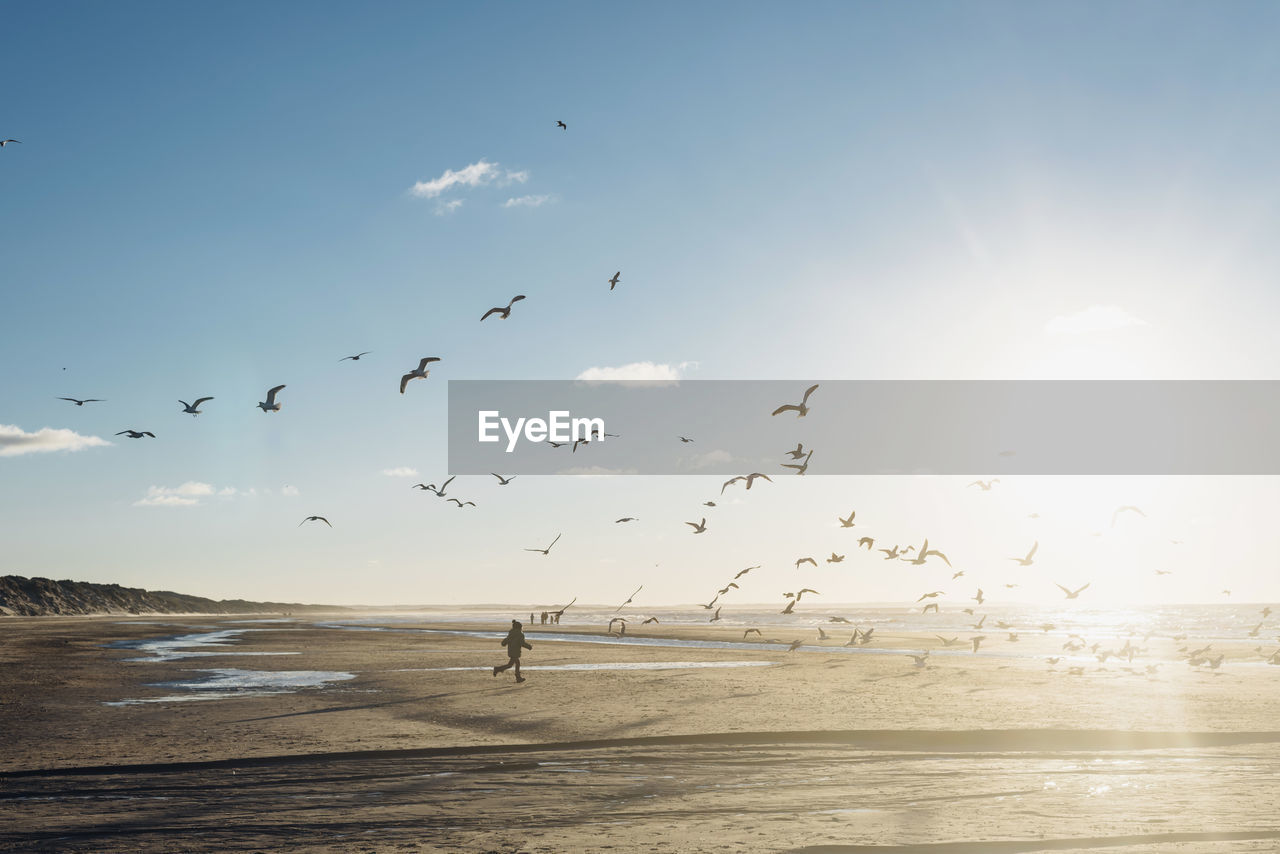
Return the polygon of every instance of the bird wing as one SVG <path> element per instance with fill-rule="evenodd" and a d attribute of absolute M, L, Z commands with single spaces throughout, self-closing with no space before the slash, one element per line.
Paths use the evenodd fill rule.
<path fill-rule="evenodd" d="M 197 408 L 203 403 L 214 399 L 214 397 L 211 396 L 207 397 L 199 398 L 192 404 L 193 408 Z"/>
<path fill-rule="evenodd" d="M 558 533 L 557 537 L 553 541 L 548 547 L 548 552 L 556 543 L 561 537 L 563 533 Z"/>
<path fill-rule="evenodd" d="M 274 405 L 275 401 L 275 397 L 277 393 L 285 388 L 285 385 L 279 385 L 272 388 L 268 391 L 266 403 L 269 405 Z"/>
<path fill-rule="evenodd" d="M 1087 584 L 1083 586 L 1074 592 L 1077 594 L 1081 592 L 1090 586 L 1091 583 L 1085 583 Z"/>
<path fill-rule="evenodd" d="M 809 397 L 819 386 L 818 384 L 814 384 L 807 389 L 804 394 L 802 399 L 802 403 L 806 403 Z"/>
<path fill-rule="evenodd" d="M 1072 591 L 1060 584 L 1055 583 L 1055 586 L 1058 586 L 1063 592 L 1070 595 Z"/>
<path fill-rule="evenodd" d="M 420 360 L 419 365 L 417 370 L 420 372 L 425 370 L 427 365 L 433 362 L 440 361 L 440 357 L 425 357 Z"/>
<path fill-rule="evenodd" d="M 451 476 L 450 478 L 443 482 L 440 488 L 441 491 L 448 487 L 448 486 L 456 476 Z"/>
<path fill-rule="evenodd" d="M 487 319 L 487 317 L 495 313 L 499 313 L 503 312 L 503 308 L 497 307 L 492 308 L 482 315 L 481 320 Z"/>
<path fill-rule="evenodd" d="M 332 527 L 331 523 L 325 517 L 321 517 L 317 516 L 316 519 L 323 522 L 330 527 Z"/>
<path fill-rule="evenodd" d="M 771 413 L 775 416 L 786 411 L 800 411 L 800 407 L 796 405 L 783 405 L 779 407 Z"/>
<path fill-rule="evenodd" d="M 400 382 L 400 393 L 404 394 L 407 384 L 413 377 L 414 379 L 414 374 L 410 373 L 402 376 Z"/>
<path fill-rule="evenodd" d="M 1034 556 L 1038 548 L 1038 541 L 1035 541 L 1032 548 L 1027 554 L 1026 559 L 1029 560 Z"/>
<path fill-rule="evenodd" d="M 517 295 L 512 298 L 508 306 L 508 308 L 516 302 L 526 299 L 525 295 Z"/>

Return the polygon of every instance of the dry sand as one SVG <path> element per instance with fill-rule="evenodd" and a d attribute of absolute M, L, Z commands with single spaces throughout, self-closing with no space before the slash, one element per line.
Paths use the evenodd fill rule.
<path fill-rule="evenodd" d="M 354 631 L 299 623 L 238 623 L 205 617 L 138 622 L 107 618 L 9 618 L 0 623 L 0 816 L 0 849 L 64 851 L 851 851 L 1017 852 L 1106 850 L 1127 852 L 1280 851 L 1280 733 L 1275 730 L 1280 668 L 1260 665 L 1241 643 L 1217 672 L 1167 662 L 1152 676 L 1125 662 L 1087 665 L 1079 677 L 1039 660 L 936 654 L 924 670 L 898 655 L 850 655 L 834 650 L 694 649 L 545 641 L 530 627 L 526 666 L 764 661 L 768 665 L 671 669 L 527 670 L 525 684 L 481 670 L 504 660 L 495 639 L 412 631 Z M 346 671 L 355 678 L 292 693 L 108 706 L 110 702 L 184 694 L 152 683 L 182 681 L 211 669 Z M 253 628 L 225 652 L 297 652 L 287 656 L 231 655 L 138 663 L 139 651 L 103 647 L 107 642 L 220 628 Z M 740 629 L 646 627 L 645 636 L 741 640 Z M 898 636 L 876 639 L 880 647 L 937 648 L 936 640 Z"/>

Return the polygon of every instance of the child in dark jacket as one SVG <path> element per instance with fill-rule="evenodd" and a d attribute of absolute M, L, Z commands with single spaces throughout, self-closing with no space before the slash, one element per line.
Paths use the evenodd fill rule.
<path fill-rule="evenodd" d="M 493 667 L 493 673 L 495 677 L 500 673 L 514 667 L 516 682 L 521 683 L 525 681 L 521 674 L 520 661 L 523 649 L 532 649 L 531 645 L 525 639 L 522 629 L 522 624 L 516 620 L 512 620 L 512 626 L 507 635 L 500 641 L 501 645 L 506 646 L 509 658 L 508 664 Z"/>

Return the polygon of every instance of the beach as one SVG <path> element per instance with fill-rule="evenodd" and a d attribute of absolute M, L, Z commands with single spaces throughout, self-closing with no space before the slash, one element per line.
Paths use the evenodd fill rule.
<path fill-rule="evenodd" d="M 2 623 L 0 715 L 7 738 L 0 766 L 4 850 L 633 851 L 795 850 L 800 851 L 1270 851 L 1280 842 L 1272 807 L 1280 744 L 1273 722 L 1280 668 L 1266 665 L 1250 639 L 1218 638 L 1211 646 L 1226 657 L 1217 669 L 1178 661 L 1178 641 L 1152 635 L 1134 662 L 1080 655 L 1049 664 L 1060 633 L 1024 631 L 1015 645 L 995 631 L 978 655 L 913 631 L 883 629 L 863 647 L 847 647 L 847 626 L 833 626 L 821 642 L 812 628 L 764 626 L 764 641 L 743 641 L 744 628 L 701 624 L 632 626 L 624 637 L 610 637 L 595 620 L 526 628 L 525 684 L 490 670 L 506 658 L 498 642 L 507 626 L 463 613 L 280 618 L 12 618 Z M 921 668 L 900 649 L 930 653 Z"/>

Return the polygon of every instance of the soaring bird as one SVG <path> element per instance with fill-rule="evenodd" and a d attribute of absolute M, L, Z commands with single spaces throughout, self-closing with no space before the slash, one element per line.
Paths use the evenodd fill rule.
<path fill-rule="evenodd" d="M 802 443 L 798 443 L 795 449 L 786 452 L 792 460 L 796 460 L 802 458 L 805 454 Z"/>
<path fill-rule="evenodd" d="M 353 355 L 347 356 L 340 359 L 339 361 L 349 360 L 356 361 L 360 360 L 363 356 L 368 354 L 373 351 L 364 351 Z"/>
<path fill-rule="evenodd" d="M 744 631 L 743 637 L 745 641 L 746 636 L 753 632 L 758 635 L 762 636 L 761 631 L 757 628 L 749 628 Z"/>
<path fill-rule="evenodd" d="M 787 652 L 794 652 L 803 645 L 803 640 L 799 639 L 792 641 L 789 646 Z"/>
<path fill-rule="evenodd" d="M 987 481 L 977 480 L 967 485 L 968 487 L 979 486 L 982 491 L 989 491 L 992 487 L 993 484 L 1000 482 L 998 478 L 994 478 Z"/>
<path fill-rule="evenodd" d="M 332 527 L 331 523 L 325 517 L 312 515 L 305 518 L 299 525 L 299 527 L 307 522 L 316 521 L 321 521 L 330 527 Z"/>
<path fill-rule="evenodd" d="M 642 621 L 642 625 L 652 623 L 656 624 L 661 622 L 656 616 L 652 616 Z"/>
<path fill-rule="evenodd" d="M 199 408 L 202 403 L 215 399 L 212 397 L 203 397 L 195 400 L 193 404 L 181 400 L 177 401 L 184 406 L 183 412 L 195 416 L 201 413 Z"/>
<path fill-rule="evenodd" d="M 524 551 L 538 552 L 542 553 L 544 556 L 549 555 L 550 550 L 558 541 L 563 534 L 557 534 L 557 536 L 549 546 L 545 549 L 531 548 L 525 548 Z"/>
<path fill-rule="evenodd" d="M 788 615 L 792 613 L 796 604 L 798 600 L 792 599 L 794 600 L 789 601 L 785 608 L 780 612 L 781 614 Z"/>
<path fill-rule="evenodd" d="M 440 357 L 423 357 L 420 361 L 418 367 L 403 375 L 400 381 L 400 393 L 404 394 L 408 382 L 414 379 L 424 379 L 428 377 L 429 373 L 427 366 L 433 362 L 440 361 Z"/>
<path fill-rule="evenodd" d="M 127 435 L 129 438 L 134 439 L 145 437 L 155 438 L 155 435 L 149 431 L 137 431 L 131 429 L 118 432 L 116 435 Z"/>
<path fill-rule="evenodd" d="M 607 281 L 610 283 L 610 290 L 613 290 L 620 281 L 620 271 L 617 271 L 612 278 Z"/>
<path fill-rule="evenodd" d="M 612 627 L 615 622 L 621 623 L 621 630 L 619 634 L 625 634 L 627 619 L 619 617 L 610 618 L 607 629 L 608 633 L 612 634 Z"/>
<path fill-rule="evenodd" d="M 1021 558 L 1015 557 L 1008 558 L 1008 559 L 1016 562 L 1021 566 L 1029 566 L 1033 564 L 1033 558 L 1038 548 L 1038 540 L 1033 543 L 1033 545 L 1026 556 Z"/>
<path fill-rule="evenodd" d="M 758 564 L 744 569 L 740 571 L 734 576 L 734 580 L 738 579 L 751 571 L 751 570 L 760 568 Z"/>
<path fill-rule="evenodd" d="M 702 503 L 705 506 L 712 507 L 716 507 L 716 505 L 714 501 L 707 501 Z"/>
<path fill-rule="evenodd" d="M 739 585 L 735 582 L 730 582 L 728 585 L 718 591 L 718 595 L 725 595 L 731 589 L 740 589 Z"/>
<path fill-rule="evenodd" d="M 767 481 L 772 482 L 768 476 L 758 472 L 754 472 L 748 475 L 740 476 L 739 475 L 723 483 L 721 493 L 722 495 L 728 486 L 744 480 L 748 491 L 756 478 L 762 478 Z"/>
<path fill-rule="evenodd" d="M 1117 519 L 1120 513 L 1127 511 L 1132 511 L 1145 518 L 1146 514 L 1138 507 L 1133 505 L 1125 505 L 1117 508 L 1113 513 L 1111 524 L 1111 527 L 1115 527 Z"/>
<path fill-rule="evenodd" d="M 719 594 L 717 594 L 710 603 L 700 605 L 706 610 L 711 610 L 715 605 L 719 598 Z"/>
<path fill-rule="evenodd" d="M 456 503 L 460 509 L 465 506 L 476 506 L 475 502 L 469 501 L 464 502 L 459 499 L 455 498 L 450 498 L 446 501 Z"/>
<path fill-rule="evenodd" d="M 814 384 L 805 391 L 802 400 L 799 404 L 789 404 L 780 406 L 771 413 L 775 416 L 786 411 L 793 411 L 797 412 L 797 417 L 805 417 L 810 409 L 807 405 L 807 401 L 812 393 L 819 387 L 818 384 Z"/>
<path fill-rule="evenodd" d="M 984 596 L 982 588 L 978 588 L 976 595 L 974 597 L 970 597 L 979 605 L 983 604 L 984 600 Z"/>
<path fill-rule="evenodd" d="M 1074 599 L 1078 598 L 1079 594 L 1089 587 L 1091 583 L 1087 583 L 1083 586 L 1073 591 L 1062 585 L 1054 583 L 1065 593 L 1067 599 Z"/>
<path fill-rule="evenodd" d="M 928 557 L 932 556 L 936 556 L 942 559 L 949 568 L 951 565 L 946 555 L 937 550 L 932 550 L 928 548 L 928 540 L 925 539 L 918 553 L 917 557 L 908 561 L 913 565 L 923 565 Z M 907 560 L 904 556 L 902 559 Z"/>
<path fill-rule="evenodd" d="M 21 141 L 14 139 L 5 139 L 0 141 L 0 149 L 10 143 L 16 143 L 21 144 Z"/>
<path fill-rule="evenodd" d="M 615 611 L 615 613 L 627 605 L 632 603 L 634 596 L 638 594 L 643 589 L 643 585 L 640 585 Z"/>
<path fill-rule="evenodd" d="M 804 463 L 800 464 L 784 463 L 780 466 L 795 469 L 798 475 L 804 475 L 807 471 L 813 452 L 811 449 L 804 459 Z"/>
<path fill-rule="evenodd" d="M 828 563 L 836 563 L 843 562 L 846 556 L 842 555 L 838 555 L 833 551 L 831 555 L 826 561 Z"/>
<path fill-rule="evenodd" d="M 257 404 L 258 408 L 265 412 L 279 412 L 282 404 L 276 401 L 276 395 L 287 386 L 282 384 L 269 389 L 265 401 Z"/>
<path fill-rule="evenodd" d="M 511 300 L 506 307 L 495 307 L 490 309 L 482 315 L 482 321 L 491 315 L 496 313 L 500 314 L 501 318 L 505 319 L 509 317 L 511 309 L 515 302 L 525 299 L 525 295 L 516 295 Z"/>
<path fill-rule="evenodd" d="M 491 472 L 491 475 L 498 479 L 500 486 L 508 485 L 511 481 L 515 479 L 516 475 L 510 476 L 512 477 L 505 478 L 500 475 Z"/>
<path fill-rule="evenodd" d="M 818 627 L 818 636 L 819 634 L 818 640 L 826 640 L 830 638 L 822 627 Z"/>
<path fill-rule="evenodd" d="M 944 595 L 946 591 L 932 591 L 934 592 L 923 593 L 916 601 L 917 603 L 927 598 L 935 598 L 940 595 Z"/>
<path fill-rule="evenodd" d="M 851 511 L 850 515 L 847 519 L 838 517 L 841 527 L 845 528 L 854 527 L 855 525 L 853 521 L 857 511 Z"/>
<path fill-rule="evenodd" d="M 869 552 L 874 546 L 875 539 L 871 537 L 863 537 L 858 541 L 858 546 L 861 547 L 865 546 Z"/>
<path fill-rule="evenodd" d="M 944 647 L 950 647 L 959 643 L 958 637 L 953 637 L 949 639 L 943 637 L 938 635 L 935 635 L 942 643 Z"/>
<path fill-rule="evenodd" d="M 639 520 L 635 517 L 624 517 L 619 519 L 615 520 L 615 523 L 625 523 Z"/>
<path fill-rule="evenodd" d="M 684 523 L 694 528 L 692 533 L 697 534 L 704 533 L 707 529 L 705 516 L 703 517 L 700 523 L 686 522 Z"/>
<path fill-rule="evenodd" d="M 57 399 L 72 402 L 78 406 L 82 406 L 86 403 L 91 402 L 106 402 L 101 399 L 77 399 L 66 397 L 61 397 Z"/>
<path fill-rule="evenodd" d="M 446 493 L 445 491 L 456 475 L 444 481 L 438 489 L 434 484 L 429 484 L 422 488 L 435 494 L 439 497 L 445 497 Z M 419 484 L 414 487 L 416 488 L 423 485 Z"/>
<path fill-rule="evenodd" d="M 965 575 L 965 570 L 955 571 L 952 576 L 952 580 L 954 580 Z"/>
<path fill-rule="evenodd" d="M 710 618 L 709 622 L 713 623 L 721 620 L 720 613 L 723 606 L 718 606 L 715 610 L 714 615 Z"/>
<path fill-rule="evenodd" d="M 928 613 L 932 609 L 935 613 L 939 613 L 939 607 L 938 603 L 929 603 L 922 607 L 922 615 Z"/>
<path fill-rule="evenodd" d="M 926 650 L 922 655 L 907 654 L 907 656 L 912 658 L 915 662 L 915 666 L 919 668 L 923 668 L 927 666 L 927 660 L 929 656 L 929 651 Z"/>
<path fill-rule="evenodd" d="M 816 568 L 818 565 L 815 559 L 811 557 L 805 557 L 796 560 L 794 567 L 798 569 L 801 564 L 806 562 L 812 564 Z"/>
<path fill-rule="evenodd" d="M 986 639 L 986 635 L 978 635 L 970 639 L 972 644 L 972 652 L 976 653 L 977 652 L 982 641 Z"/>
<path fill-rule="evenodd" d="M 556 125 L 562 129 L 567 130 L 567 125 L 564 121 L 557 120 Z"/>
<path fill-rule="evenodd" d="M 885 560 L 891 560 L 898 559 L 903 554 L 900 550 L 898 545 L 896 543 L 891 550 L 882 548 L 878 550 L 886 555 Z"/>
<path fill-rule="evenodd" d="M 683 443 L 690 443 L 694 442 L 694 440 L 683 436 L 678 436 L 679 440 Z"/>

